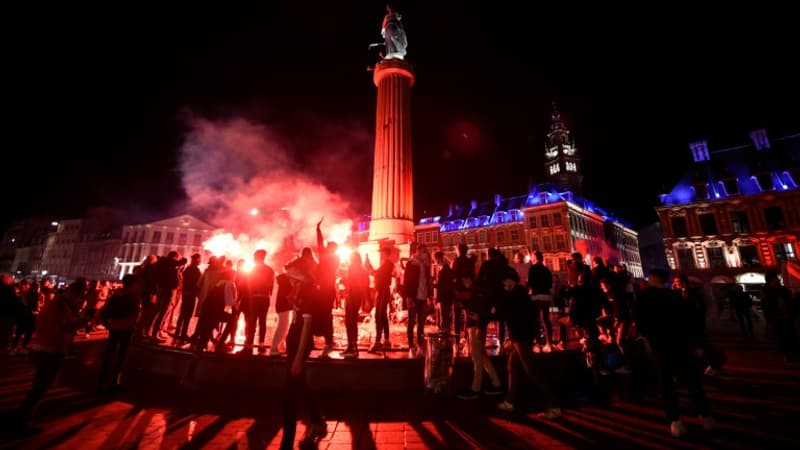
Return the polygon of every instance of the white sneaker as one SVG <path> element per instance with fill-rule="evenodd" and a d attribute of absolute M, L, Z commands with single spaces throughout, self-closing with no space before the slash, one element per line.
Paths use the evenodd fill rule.
<path fill-rule="evenodd" d="M 507 401 L 503 401 L 497 405 L 498 409 L 508 412 L 513 412 L 514 410 L 514 405 L 511 403 Z"/>
<path fill-rule="evenodd" d="M 688 434 L 688 430 L 685 425 L 681 420 L 671 422 L 670 429 L 671 435 L 677 438 L 686 436 Z"/>
<path fill-rule="evenodd" d="M 541 351 L 545 353 L 549 353 L 552 352 L 552 348 L 550 344 L 546 344 L 546 345 L 542 347 Z"/>
<path fill-rule="evenodd" d="M 710 416 L 700 416 L 700 419 L 702 423 L 703 429 L 706 431 L 712 431 L 715 427 L 716 424 L 714 418 Z"/>

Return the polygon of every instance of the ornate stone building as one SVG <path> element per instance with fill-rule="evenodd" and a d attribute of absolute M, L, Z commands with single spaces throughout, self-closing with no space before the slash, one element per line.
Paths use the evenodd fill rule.
<path fill-rule="evenodd" d="M 208 256 L 203 247 L 203 243 L 211 237 L 217 228 L 205 222 L 190 215 L 183 215 L 150 223 L 124 226 L 122 230 L 122 243 L 118 258 L 119 272 L 117 276 L 121 277 L 133 271 L 134 267 L 139 265 L 148 255 L 162 256 L 173 250 L 184 256 L 199 253 Z"/>
<path fill-rule="evenodd" d="M 767 268 L 784 266 L 783 262 L 797 260 L 800 229 L 800 190 L 797 183 L 800 178 L 800 133 L 769 140 L 765 129 L 750 132 L 751 143 L 733 147 L 711 150 L 705 140 L 689 144 L 694 162 L 689 173 L 669 192 L 660 196 L 662 205 L 656 208 L 664 237 L 665 254 L 670 267 L 705 282 L 732 282 L 758 284 L 763 283 L 763 274 Z"/>
<path fill-rule="evenodd" d="M 498 195 L 491 201 L 473 201 L 467 206 L 451 205 L 446 214 L 421 219 L 415 229 L 416 241 L 444 251 L 452 257 L 458 244 L 465 243 L 483 260 L 490 247 L 500 248 L 510 259 L 515 251 L 525 254 L 532 250 L 542 250 L 545 265 L 557 272 L 565 271 L 572 252 L 580 251 L 588 262 L 592 257 L 599 256 L 612 263 L 622 263 L 636 277 L 643 277 L 637 234 L 630 226 L 580 196 L 582 177 L 580 170 L 580 159 L 574 142 L 559 112 L 555 108 L 545 150 L 545 171 L 548 181 L 530 187 L 525 195 L 504 198 Z"/>

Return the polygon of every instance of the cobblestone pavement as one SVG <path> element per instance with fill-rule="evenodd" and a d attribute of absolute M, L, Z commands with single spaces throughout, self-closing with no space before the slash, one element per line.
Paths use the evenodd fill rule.
<path fill-rule="evenodd" d="M 767 449 L 800 448 L 800 366 L 785 364 L 766 339 L 747 340 L 738 336 L 728 323 L 715 336 L 715 343 L 727 352 L 728 361 L 721 376 L 705 384 L 719 426 L 712 432 L 703 432 L 697 418 L 687 417 L 690 435 L 681 441 L 670 437 L 657 396 L 634 402 L 614 400 L 608 405 L 576 401 L 560 421 L 549 422 L 536 418 L 535 411 L 510 414 L 495 409 L 497 398 L 487 397 L 474 401 L 434 397 L 424 393 L 376 393 L 318 392 L 321 407 L 328 421 L 328 435 L 319 444 L 320 449 L 463 449 L 660 448 L 691 448 Z M 0 438 L 0 448 L 134 449 L 206 448 L 210 449 L 277 448 L 281 438 L 280 392 L 234 390 L 199 392 L 180 388 L 165 380 L 130 376 L 127 390 L 112 397 L 97 397 L 92 391 L 96 369 L 96 356 L 102 348 L 102 335 L 78 339 L 76 348 L 83 363 L 68 362 L 61 380 L 49 393 L 38 414 L 42 431 L 29 437 L 14 437 L 7 431 Z M 0 410 L 7 411 L 20 402 L 30 384 L 32 371 L 27 358 L 18 356 L 0 359 Z"/>

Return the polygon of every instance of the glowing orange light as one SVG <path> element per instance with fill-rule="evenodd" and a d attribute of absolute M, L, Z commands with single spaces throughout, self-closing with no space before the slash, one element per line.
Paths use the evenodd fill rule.
<path fill-rule="evenodd" d="M 349 261 L 350 256 L 352 252 L 352 251 L 349 247 L 344 245 L 339 245 L 336 251 L 337 255 L 342 262 Z"/>
<path fill-rule="evenodd" d="M 251 260 L 246 260 L 242 268 L 243 271 L 247 273 L 251 272 L 254 267 L 254 262 Z"/>

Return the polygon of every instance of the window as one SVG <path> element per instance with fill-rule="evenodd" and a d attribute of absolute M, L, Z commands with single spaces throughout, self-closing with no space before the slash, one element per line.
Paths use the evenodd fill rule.
<path fill-rule="evenodd" d="M 558 226 L 562 225 L 562 216 L 560 213 L 557 213 L 553 214 L 553 224 L 554 226 Z"/>
<path fill-rule="evenodd" d="M 145 230 L 140 230 L 136 242 L 143 243 L 145 238 Z"/>
<path fill-rule="evenodd" d="M 446 235 L 442 237 L 442 242 L 444 247 L 449 247 L 451 244 L 451 240 L 449 236 Z"/>
<path fill-rule="evenodd" d="M 535 251 L 539 249 L 539 240 L 537 235 L 536 234 L 532 234 L 531 236 L 531 240 L 530 247 L 532 251 Z"/>
<path fill-rule="evenodd" d="M 486 231 L 485 230 L 479 232 L 479 241 L 482 245 L 483 244 L 487 243 L 488 239 L 488 235 Z"/>
<path fill-rule="evenodd" d="M 544 252 L 551 252 L 552 250 L 552 240 L 551 236 L 542 236 L 542 247 Z"/>
<path fill-rule="evenodd" d="M 510 230 L 510 238 L 512 242 L 516 242 L 519 241 L 519 232 L 517 229 L 514 229 Z"/>
<path fill-rule="evenodd" d="M 178 246 L 185 246 L 187 243 L 187 234 L 183 233 L 182 232 L 179 236 Z"/>
<path fill-rule="evenodd" d="M 473 233 L 471 233 L 467 235 L 466 240 L 467 245 L 474 245 L 475 243 L 475 234 Z"/>
<path fill-rule="evenodd" d="M 434 243 L 438 243 L 439 241 L 439 231 L 433 231 L 432 236 L 433 241 Z"/>
<path fill-rule="evenodd" d="M 708 261 L 710 268 L 726 268 L 727 266 L 724 254 L 722 247 L 707 247 L 707 255 Z"/>
<path fill-rule="evenodd" d="M 773 244 L 773 250 L 777 261 L 783 261 L 792 260 L 796 259 L 796 255 L 794 251 L 793 245 L 790 243 L 779 243 L 777 244 Z"/>
<path fill-rule="evenodd" d="M 751 231 L 747 214 L 745 211 L 737 211 L 730 213 L 731 221 L 734 232 L 739 233 L 747 233 Z"/>
<path fill-rule="evenodd" d="M 156 244 L 161 242 L 162 233 L 159 231 L 154 231 L 152 235 L 151 243 L 156 243 Z"/>
<path fill-rule="evenodd" d="M 174 243 L 174 232 L 167 232 L 165 238 L 165 244 L 170 245 Z"/>
<path fill-rule="evenodd" d="M 741 261 L 743 267 L 758 267 L 761 265 L 759 255 L 756 246 L 752 245 L 744 245 L 738 247 L 739 252 Z"/>
<path fill-rule="evenodd" d="M 129 240 L 130 234 L 129 232 L 125 232 L 124 235 L 122 242 L 125 243 L 127 243 Z"/>
<path fill-rule="evenodd" d="M 193 245 L 196 246 L 201 246 L 203 241 L 203 236 L 200 234 L 195 234 L 193 238 Z"/>
<path fill-rule="evenodd" d="M 566 271 L 568 267 L 567 264 L 567 258 L 565 257 L 559 257 L 558 260 L 559 266 L 559 270 L 564 271 Z"/>
<path fill-rule="evenodd" d="M 530 217 L 529 218 L 529 227 L 532 229 L 536 228 L 537 226 L 536 216 L 532 216 Z"/>
<path fill-rule="evenodd" d="M 691 270 L 695 268 L 694 255 L 693 249 L 688 248 L 679 248 L 677 250 L 679 269 L 684 270 Z"/>
<path fill-rule="evenodd" d="M 565 236 L 560 234 L 555 236 L 555 242 L 556 248 L 559 252 L 560 251 L 566 250 L 566 241 L 564 237 Z"/>
<path fill-rule="evenodd" d="M 545 215 L 541 215 L 543 216 L 540 216 L 540 222 L 542 227 L 548 227 L 550 226 L 549 221 L 549 216 Z"/>
<path fill-rule="evenodd" d="M 575 162 L 565 162 L 566 170 L 572 172 L 576 172 L 577 170 L 577 166 Z"/>
<path fill-rule="evenodd" d="M 505 235 L 503 231 L 497 231 L 496 234 L 497 242 L 499 243 L 503 243 L 505 240 Z"/>
<path fill-rule="evenodd" d="M 718 233 L 715 217 L 713 213 L 705 213 L 703 214 L 699 214 L 698 216 L 701 227 L 702 233 L 707 236 L 712 235 L 717 235 Z"/>
<path fill-rule="evenodd" d="M 559 164 L 557 163 L 549 166 L 549 174 L 552 175 L 557 173 L 560 171 Z"/>
<path fill-rule="evenodd" d="M 429 230 L 428 232 L 425 232 L 425 241 L 423 242 L 430 243 L 432 242 L 432 234 Z"/>
<path fill-rule="evenodd" d="M 685 217 L 671 217 L 671 224 L 673 231 L 675 237 L 688 237 L 688 231 Z"/>
<path fill-rule="evenodd" d="M 780 207 L 771 207 L 767 208 L 764 208 L 764 214 L 768 229 L 771 230 L 779 230 L 785 228 L 785 221 L 783 212 Z"/>

